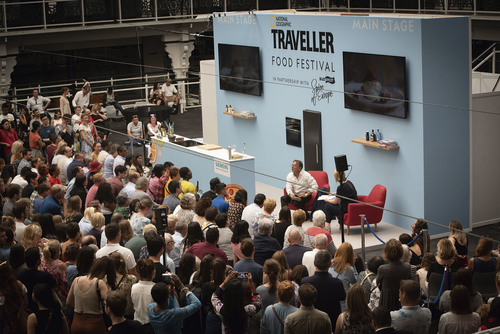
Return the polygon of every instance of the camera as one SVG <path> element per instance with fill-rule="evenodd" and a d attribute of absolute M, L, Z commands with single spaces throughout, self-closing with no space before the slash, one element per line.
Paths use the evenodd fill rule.
<path fill-rule="evenodd" d="M 241 280 L 244 280 L 248 278 L 248 273 L 246 272 L 238 272 L 237 274 L 237 278 Z"/>
<path fill-rule="evenodd" d="M 172 273 L 168 272 L 163 274 L 162 275 L 162 276 L 164 280 L 166 283 L 170 283 L 172 278 Z"/>

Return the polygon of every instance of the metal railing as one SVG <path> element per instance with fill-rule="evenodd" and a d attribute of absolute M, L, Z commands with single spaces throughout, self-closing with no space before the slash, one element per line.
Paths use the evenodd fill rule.
<path fill-rule="evenodd" d="M 168 74 L 147 74 L 142 77 L 111 78 L 103 80 L 91 81 L 92 94 L 105 94 L 108 87 L 113 86 L 115 95 L 119 97 L 119 102 L 123 106 L 132 105 L 138 102 L 143 102 L 149 100 L 149 93 L 156 81 L 163 83 L 169 76 Z M 61 98 L 60 91 L 62 87 L 74 84 L 77 88 L 83 84 L 76 81 L 72 83 L 30 86 L 20 88 L 18 87 L 13 87 L 13 96 L 8 97 L 14 106 L 22 106 L 27 104 L 27 100 L 31 97 L 33 89 L 38 89 L 43 96 L 52 100 Z M 199 75 L 196 79 L 188 78 L 183 78 L 177 79 L 175 84 L 181 96 L 181 100 L 184 109 L 196 108 L 201 107 L 200 100 L 200 82 Z M 48 111 L 54 111 L 59 109 L 50 104 Z M 126 96 L 124 99 L 120 97 Z"/>
<path fill-rule="evenodd" d="M 51 0 L 15 1 L 3 0 L 0 4 L 0 33 L 14 32 L 19 30 L 44 29 L 63 27 L 78 27 L 100 24 L 118 24 L 134 22 L 153 22 L 180 19 L 195 19 L 198 15 L 209 14 L 216 12 L 280 9 L 293 9 L 303 11 L 334 11 L 403 12 L 425 14 L 500 15 L 500 1 L 496 0 L 105 0 Z"/>
<path fill-rule="evenodd" d="M 478 71 L 492 73 L 496 73 L 496 58 L 497 54 L 500 54 L 500 50 L 498 48 L 498 43 L 493 43 L 493 44 L 472 61 L 472 71 Z M 485 71 L 483 65 L 488 64 L 488 71 Z"/>

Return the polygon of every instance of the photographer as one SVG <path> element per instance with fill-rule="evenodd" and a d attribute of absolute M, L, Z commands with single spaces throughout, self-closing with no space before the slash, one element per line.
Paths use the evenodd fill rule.
<path fill-rule="evenodd" d="M 183 320 L 196 312 L 201 308 L 201 304 L 198 298 L 183 285 L 177 275 L 172 274 L 166 277 L 167 283 L 162 282 L 154 284 L 151 293 L 154 303 L 148 305 L 148 316 L 155 333 L 176 333 L 180 334 L 182 326 Z M 186 291 L 186 306 L 181 308 L 178 302 L 175 287 L 180 291 Z"/>

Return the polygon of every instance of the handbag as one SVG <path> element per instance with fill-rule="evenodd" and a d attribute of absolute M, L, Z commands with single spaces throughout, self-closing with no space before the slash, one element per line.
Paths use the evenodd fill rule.
<path fill-rule="evenodd" d="M 106 329 L 107 332 L 108 330 L 108 328 L 112 326 L 112 323 L 110 317 L 106 314 L 105 309 L 104 301 L 101 295 L 99 288 L 99 279 L 97 279 L 96 290 L 97 295 L 101 306 L 102 308 L 102 314 L 104 322 Z"/>

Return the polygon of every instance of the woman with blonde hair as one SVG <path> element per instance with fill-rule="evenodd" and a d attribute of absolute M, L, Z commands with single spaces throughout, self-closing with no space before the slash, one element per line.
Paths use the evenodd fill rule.
<path fill-rule="evenodd" d="M 466 235 L 463 231 L 463 228 L 460 222 L 454 220 L 449 223 L 449 231 L 450 233 L 448 238 L 453 244 L 457 252 L 457 259 L 461 267 L 467 266 L 468 260 L 467 256 L 468 252 L 468 241 Z"/>
<path fill-rule="evenodd" d="M 92 227 L 88 234 L 94 236 L 96 239 L 98 247 L 101 243 L 101 241 L 102 229 L 105 224 L 105 218 L 103 214 L 99 212 L 96 212 L 91 215 L 90 219 L 90 223 Z"/>
<path fill-rule="evenodd" d="M 116 273 L 116 278 L 114 288 L 108 285 L 109 290 L 117 290 L 121 292 L 125 295 L 127 300 L 127 304 L 124 315 L 131 319 L 134 315 L 134 309 L 131 298 L 131 292 L 132 286 L 139 280 L 133 275 L 129 275 L 126 268 L 126 264 L 124 259 L 122 255 L 118 252 L 112 252 L 109 256 L 114 266 Z"/>
<path fill-rule="evenodd" d="M 372 324 L 372 312 L 366 303 L 364 289 L 358 284 L 354 284 L 348 291 L 346 299 L 347 310 L 339 315 L 335 327 L 335 333 L 339 334 L 375 333 Z"/>
<path fill-rule="evenodd" d="M 75 196 L 71 196 L 68 201 L 67 212 L 65 218 L 66 221 L 68 222 L 72 221 L 73 216 L 78 215 L 76 214 L 81 214 L 81 210 L 82 202 L 80 197 L 76 195 Z"/>
<path fill-rule="evenodd" d="M 292 271 L 289 266 L 288 263 L 287 259 L 284 252 L 282 251 L 277 251 L 273 254 L 272 258 L 278 262 L 280 266 L 280 271 L 278 277 L 278 279 L 280 282 L 285 280 L 289 280 L 289 275 Z"/>
<path fill-rule="evenodd" d="M 332 276 L 332 277 L 340 279 L 343 285 L 344 289 L 347 294 L 350 286 L 356 283 L 358 274 L 354 266 L 354 252 L 351 244 L 347 242 L 343 242 L 339 247 L 336 252 L 332 262 L 331 266 L 328 271 Z M 345 311 L 345 302 L 341 300 L 341 306 L 343 311 Z"/>
<path fill-rule="evenodd" d="M 44 246 L 44 243 L 42 239 L 42 230 L 41 226 L 37 223 L 32 223 L 27 226 L 24 230 L 24 232 L 21 243 L 25 249 L 26 250 L 32 247 L 39 247 L 41 250 Z"/>
<path fill-rule="evenodd" d="M 19 140 L 17 140 L 12 144 L 11 153 L 10 164 L 14 165 L 15 169 L 16 170 L 17 170 L 17 166 L 22 159 L 23 158 L 22 153 L 22 152 L 24 148 L 23 142 Z"/>
<path fill-rule="evenodd" d="M 40 266 L 41 270 L 48 272 L 56 279 L 56 285 L 54 291 L 61 301 L 65 303 L 68 294 L 68 290 L 66 272 L 67 266 L 58 258 L 60 257 L 61 249 L 59 241 L 55 240 L 49 240 L 46 244 L 43 249 L 43 255 Z"/>
<path fill-rule="evenodd" d="M 448 278 L 448 287 L 451 287 L 452 281 L 452 277 L 451 273 L 456 272 L 460 267 L 458 261 L 455 260 L 456 254 L 455 248 L 450 240 L 446 238 L 439 241 L 437 245 L 437 250 L 436 261 L 430 264 L 429 269 L 427 275 L 427 281 L 432 273 L 443 274 L 446 267 L 449 273 Z"/>
<path fill-rule="evenodd" d="M 292 225 L 288 226 L 285 232 L 284 239 L 284 244 L 283 249 L 289 247 L 289 235 L 292 230 L 296 230 L 300 233 L 302 242 L 301 243 L 303 246 L 303 241 L 305 238 L 305 232 L 302 226 L 306 219 L 306 214 L 304 210 L 300 209 L 298 209 L 293 213 L 292 218 L 293 218 Z"/>

